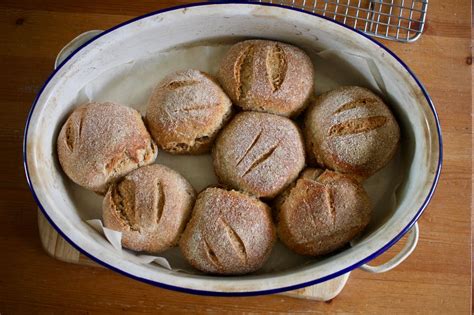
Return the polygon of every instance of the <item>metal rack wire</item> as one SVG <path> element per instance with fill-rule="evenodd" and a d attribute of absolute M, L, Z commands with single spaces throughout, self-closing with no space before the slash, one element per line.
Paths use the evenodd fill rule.
<path fill-rule="evenodd" d="M 370 36 L 403 42 L 412 42 L 417 40 L 421 35 L 424 28 L 428 6 L 428 0 L 299 0 L 285 1 L 259 0 L 262 2 L 273 3 L 302 9 L 311 12 L 316 13 L 343 23 L 349 26 L 362 31 Z"/>

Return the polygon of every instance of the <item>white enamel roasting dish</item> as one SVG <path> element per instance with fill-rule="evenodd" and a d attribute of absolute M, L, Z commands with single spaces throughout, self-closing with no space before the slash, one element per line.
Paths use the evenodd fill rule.
<path fill-rule="evenodd" d="M 250 295 L 275 293 L 295 289 L 329 280 L 359 267 L 372 272 L 384 272 L 396 266 L 412 252 L 418 239 L 417 221 L 429 202 L 438 180 L 442 158 L 441 133 L 436 111 L 426 90 L 407 66 L 384 46 L 361 33 L 322 17 L 294 9 L 266 5 L 236 4 L 198 4 L 158 11 L 122 24 L 102 33 L 82 46 L 63 61 L 48 79 L 35 100 L 26 124 L 24 143 L 24 162 L 27 178 L 33 194 L 43 213 L 60 234 L 84 254 L 101 264 L 132 278 L 162 287 L 196 294 L 217 295 Z M 188 274 L 166 270 L 155 266 L 139 264 L 121 255 L 101 236 L 85 223 L 79 214 L 80 210 L 66 187 L 67 178 L 61 170 L 55 153 L 57 133 L 66 116 L 76 104 L 72 102 L 79 86 L 97 76 L 105 66 L 124 64 L 131 57 L 138 59 L 147 51 L 159 52 L 184 44 L 214 39 L 253 37 L 280 40 L 307 48 L 343 50 L 368 55 L 378 65 L 383 76 L 389 76 L 398 84 L 386 88 L 384 97 L 389 100 L 402 129 L 402 141 L 401 158 L 404 162 L 401 169 L 402 179 L 397 192 L 397 203 L 394 210 L 377 215 L 362 240 L 342 251 L 312 263 L 280 271 L 236 277 L 220 277 Z M 366 264 L 395 244 L 406 232 L 411 232 L 405 248 L 394 258 L 382 266 L 373 267 Z M 393 91 L 403 94 L 403 98 L 393 98 Z"/>

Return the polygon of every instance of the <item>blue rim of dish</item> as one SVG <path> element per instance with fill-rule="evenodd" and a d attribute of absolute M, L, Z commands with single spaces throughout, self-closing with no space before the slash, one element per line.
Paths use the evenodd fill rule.
<path fill-rule="evenodd" d="M 374 259 L 384 252 L 392 246 L 409 231 L 424 211 L 431 199 L 433 195 L 438 182 L 441 170 L 443 155 L 441 130 L 438 116 L 431 98 L 423 85 L 407 65 L 396 55 L 381 43 L 375 40 L 358 30 L 318 14 L 291 7 L 274 4 L 243 1 L 220 2 L 215 1 L 182 5 L 155 11 L 132 19 L 117 25 L 105 31 L 93 38 L 89 40 L 73 52 L 52 72 L 39 91 L 33 103 L 28 115 L 24 132 L 23 151 L 23 162 L 28 184 L 35 201 L 48 221 L 62 237 L 70 243 L 75 249 L 97 263 L 102 265 L 114 271 L 136 280 L 159 287 L 176 291 L 198 295 L 213 296 L 251 296 L 273 294 L 287 291 L 294 290 L 324 282 L 342 275 Z M 238 292 L 226 292 L 199 290 L 180 287 L 154 281 L 136 276 L 113 266 L 93 256 L 74 243 L 53 221 L 49 216 L 39 200 L 31 182 L 27 161 L 27 138 L 30 120 L 39 99 L 45 88 L 58 71 L 72 58 L 82 49 L 97 39 L 113 31 L 136 21 L 152 16 L 167 12 L 191 7 L 217 5 L 224 5 L 227 4 L 240 4 L 266 6 L 278 7 L 318 17 L 339 25 L 364 37 L 377 45 L 383 49 L 399 62 L 412 77 L 422 91 L 429 105 L 435 119 L 439 144 L 439 158 L 434 181 L 426 198 L 414 217 L 404 229 L 395 237 L 381 248 L 364 259 L 350 266 L 324 277 L 294 285 L 273 289 L 256 291 Z"/>

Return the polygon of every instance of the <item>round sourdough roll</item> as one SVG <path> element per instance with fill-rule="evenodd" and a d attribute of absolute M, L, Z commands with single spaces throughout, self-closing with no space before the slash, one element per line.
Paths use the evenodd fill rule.
<path fill-rule="evenodd" d="M 236 44 L 232 46 L 221 62 L 218 77 L 223 87 L 234 103 L 246 110 L 261 111 L 286 116 L 294 116 L 302 111 L 313 93 L 314 73 L 312 62 L 305 52 L 294 46 L 280 42 L 265 40 L 247 40 Z"/>
<path fill-rule="evenodd" d="M 217 139 L 212 153 L 215 172 L 220 182 L 233 188 L 247 192 L 256 196 L 272 198 L 279 193 L 298 176 L 299 172 L 303 169 L 305 162 L 303 139 L 299 130 L 295 124 L 287 118 L 271 114 L 255 112 L 241 112 L 222 130 Z"/>
<path fill-rule="evenodd" d="M 294 185 L 277 198 L 275 205 L 278 212 L 278 234 L 283 243 L 289 248 L 299 254 L 314 256 L 324 255 L 334 251 L 344 246 L 364 229 L 370 221 L 372 210 L 370 199 L 360 183 L 351 176 L 327 170 L 307 168 L 301 175 Z"/>
<path fill-rule="evenodd" d="M 189 69 L 167 75 L 155 88 L 150 98 L 147 109 L 146 118 L 151 135 L 161 149 L 174 154 L 199 154 L 208 152 L 217 133 L 230 117 L 231 113 L 231 101 L 219 86 L 208 74 L 195 70 Z"/>
<path fill-rule="evenodd" d="M 308 156 L 322 166 L 344 173 L 356 174 L 360 179 L 368 177 L 384 167 L 393 157 L 399 145 L 400 133 L 399 127 L 393 115 L 382 99 L 367 89 L 361 87 L 352 86 L 339 88 L 319 96 L 314 103 L 308 110 L 305 119 L 305 134 Z"/>
<path fill-rule="evenodd" d="M 142 167 L 132 172 L 110 187 L 103 201 L 103 220 L 105 227 L 122 232 L 122 245 L 127 248 L 138 251 L 153 253 L 161 252 L 177 244 L 180 236 L 190 216 L 195 198 L 195 191 L 185 178 L 175 171 L 163 165 L 154 164 L 146 167 Z"/>
<path fill-rule="evenodd" d="M 257 270 L 262 266 L 269 256 L 276 239 L 275 228 L 272 221 L 270 207 L 256 198 L 237 191 L 229 191 L 219 188 L 208 188 L 199 194 L 193 210 L 192 217 L 185 230 L 180 241 L 180 248 L 187 261 L 196 268 L 206 273 L 223 274 L 244 274 Z"/>
<path fill-rule="evenodd" d="M 101 194 L 105 193 L 108 187 L 112 182 L 140 166 L 150 164 L 156 159 L 157 149 L 148 132 L 142 120 L 141 114 L 132 108 L 108 102 L 104 103 L 93 103 L 78 106 L 70 115 L 62 127 L 57 140 L 57 150 L 60 163 L 65 173 L 77 184 Z"/>

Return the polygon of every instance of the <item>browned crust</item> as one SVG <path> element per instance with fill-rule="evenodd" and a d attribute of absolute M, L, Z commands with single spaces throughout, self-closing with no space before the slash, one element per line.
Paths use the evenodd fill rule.
<path fill-rule="evenodd" d="M 384 104 L 382 99 L 367 89 L 353 86 L 339 88 L 319 96 L 306 113 L 304 130 L 306 147 L 311 164 L 317 164 L 340 172 L 357 175 L 361 179 L 367 178 L 388 164 L 395 154 L 398 148 L 400 140 L 400 130 L 395 118 L 388 107 Z"/>
<path fill-rule="evenodd" d="M 180 241 L 180 249 L 187 261 L 195 268 L 207 273 L 231 275 L 248 273 L 259 269 L 268 258 L 276 239 L 276 230 L 272 221 L 270 208 L 264 203 L 252 196 L 236 191 L 217 188 L 208 188 L 199 194 L 193 210 L 193 215 L 184 232 Z"/>
<path fill-rule="evenodd" d="M 370 221 L 372 207 L 369 197 L 359 182 L 351 176 L 327 170 L 323 172 L 316 169 L 306 169 L 298 179 L 296 184 L 283 194 L 275 205 L 278 212 L 278 223 L 277 228 L 279 237 L 286 246 L 300 255 L 319 256 L 328 254 L 344 246 L 364 229 Z"/>
<path fill-rule="evenodd" d="M 231 117 L 231 101 L 213 78 L 208 74 L 197 70 L 187 69 L 168 75 L 157 85 L 149 99 L 146 116 L 147 125 L 153 138 L 161 149 L 173 154 L 202 154 L 209 151 L 218 132 Z"/>
<path fill-rule="evenodd" d="M 264 40 L 248 40 L 236 44 L 232 46 L 221 62 L 218 78 L 224 89 L 235 104 L 246 110 L 260 111 L 289 117 L 298 115 L 306 106 L 314 91 L 314 69 L 311 61 L 304 51 L 294 46 L 280 42 Z"/>
<path fill-rule="evenodd" d="M 290 183 L 296 179 L 299 173 L 304 168 L 305 156 L 302 136 L 297 126 L 289 119 L 279 116 L 265 113 L 251 112 L 243 112 L 236 115 L 228 125 L 219 134 L 212 152 L 214 168 L 219 181 L 226 186 L 250 193 L 258 197 L 273 198 L 287 187 Z"/>
<path fill-rule="evenodd" d="M 72 112 L 62 127 L 57 140 L 57 149 L 59 161 L 64 171 L 72 181 L 83 187 L 101 194 L 105 193 L 109 185 L 119 178 L 138 167 L 152 163 L 155 159 L 158 151 L 147 130 L 139 113 L 132 108 L 108 102 L 103 103 L 88 103 L 80 106 Z"/>
<path fill-rule="evenodd" d="M 114 230 L 122 232 L 122 246 L 137 251 L 144 251 L 150 253 L 159 253 L 171 247 L 176 246 L 183 230 L 190 217 L 195 198 L 195 191 L 185 178 L 175 171 L 163 165 L 155 164 L 146 167 L 142 167 L 132 172 L 110 187 L 103 201 L 103 218 L 104 226 Z"/>

